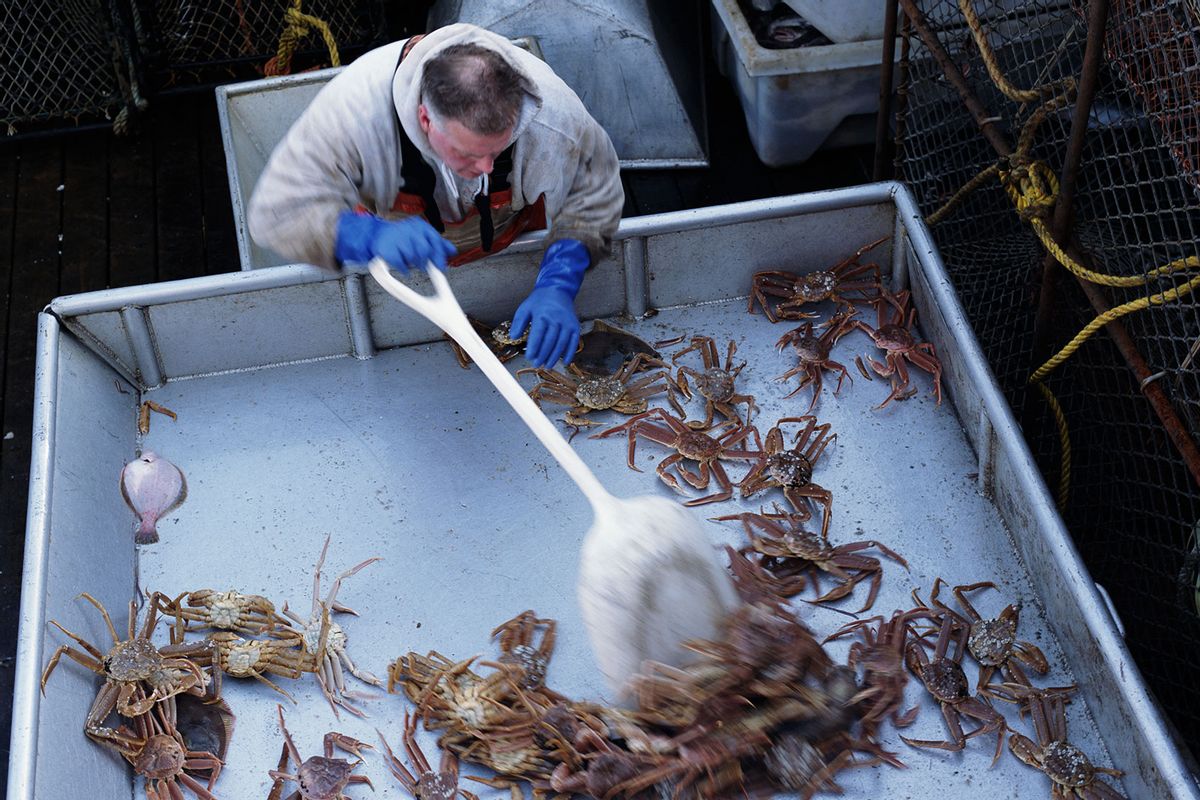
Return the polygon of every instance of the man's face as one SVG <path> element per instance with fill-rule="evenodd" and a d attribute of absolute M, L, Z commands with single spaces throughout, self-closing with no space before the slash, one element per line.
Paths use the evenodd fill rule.
<path fill-rule="evenodd" d="M 423 103 L 418 106 L 419 123 L 436 155 L 456 173 L 465 179 L 474 179 L 492 171 L 495 160 L 508 145 L 512 132 L 511 128 L 499 134 L 485 135 L 473 132 L 455 120 L 434 120 Z"/>

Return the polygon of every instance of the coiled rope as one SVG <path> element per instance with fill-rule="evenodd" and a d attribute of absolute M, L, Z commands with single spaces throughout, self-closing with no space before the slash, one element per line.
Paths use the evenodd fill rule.
<path fill-rule="evenodd" d="M 284 19 L 285 27 L 280 36 L 276 54 L 264 67 L 263 73 L 268 76 L 276 76 L 289 74 L 291 70 L 291 62 L 299 42 L 315 31 L 321 35 L 329 53 L 331 66 L 341 66 L 340 57 L 335 39 L 328 24 L 315 16 L 303 13 L 301 9 L 301 0 L 292 0 L 291 5 L 285 10 Z"/>

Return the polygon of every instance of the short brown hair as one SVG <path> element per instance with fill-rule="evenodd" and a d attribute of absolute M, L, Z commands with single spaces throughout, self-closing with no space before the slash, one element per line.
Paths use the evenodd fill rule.
<path fill-rule="evenodd" d="M 475 44 L 456 44 L 445 48 L 426 62 L 421 84 L 422 101 L 434 115 L 455 120 L 471 131 L 484 135 L 494 135 L 507 131 L 516 123 L 528 86 L 526 79 L 497 52 Z"/>

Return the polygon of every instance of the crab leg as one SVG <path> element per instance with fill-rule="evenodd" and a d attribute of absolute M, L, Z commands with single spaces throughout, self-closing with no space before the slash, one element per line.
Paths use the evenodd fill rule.
<path fill-rule="evenodd" d="M 368 671 L 358 668 L 354 663 L 347 651 L 343 650 L 338 652 L 338 656 L 342 662 L 352 675 L 365 682 L 376 686 L 382 688 L 383 684 L 381 680 Z"/>

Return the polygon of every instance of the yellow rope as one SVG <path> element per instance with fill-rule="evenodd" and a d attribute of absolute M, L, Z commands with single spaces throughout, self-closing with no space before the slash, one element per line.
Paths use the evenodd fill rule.
<path fill-rule="evenodd" d="M 1051 390 L 1040 381 L 1033 381 L 1050 407 L 1055 420 L 1058 433 L 1061 452 L 1059 486 L 1056 498 L 1056 504 L 1061 513 L 1065 510 L 1069 496 L 1071 460 L 1071 448 L 1069 430 L 1064 412 L 1059 402 Z"/>
<path fill-rule="evenodd" d="M 1142 275 L 1125 277 L 1108 275 L 1090 270 L 1069 256 L 1053 238 L 1042 217 L 1048 215 L 1055 205 L 1058 189 L 1058 179 L 1044 162 L 1036 161 L 1026 166 L 1011 170 L 1000 170 L 1000 179 L 1022 218 L 1030 223 L 1043 245 L 1064 267 L 1077 276 L 1092 283 L 1113 287 L 1142 287 L 1152 280 L 1179 271 L 1196 267 L 1195 258 L 1177 260 L 1167 265 L 1153 269 Z"/>
<path fill-rule="evenodd" d="M 999 168 L 999 164 L 992 164 L 973 177 L 961 188 L 940 208 L 925 218 L 926 223 L 931 226 L 935 225 L 943 219 L 970 193 L 997 174 Z"/>
<path fill-rule="evenodd" d="M 1019 217 L 1030 224 L 1044 247 L 1062 266 L 1082 280 L 1110 287 L 1140 287 L 1157 278 L 1200 267 L 1200 258 L 1193 256 L 1176 260 L 1138 276 L 1113 276 L 1089 269 L 1071 257 L 1054 239 L 1046 222 L 1055 207 L 1059 188 L 1057 178 L 1047 165 L 1030 157 L 1036 130 L 1052 112 L 1068 104 L 1074 96 L 1077 83 L 1069 77 L 1051 84 L 1022 89 L 1013 86 L 1005 76 L 970 0 L 957 0 L 991 79 L 1004 95 L 1015 102 L 1026 103 L 1045 99 L 1023 126 L 1014 153 L 983 170 L 971 179 L 940 208 L 926 218 L 928 225 L 938 224 L 968 194 L 996 175 L 1015 206 Z M 1135 311 L 1177 300 L 1200 287 L 1200 275 L 1163 292 L 1130 301 L 1099 315 L 1029 377 L 1029 383 L 1036 386 L 1049 405 L 1057 426 L 1062 454 L 1057 502 L 1060 511 L 1065 509 L 1069 492 L 1071 456 L 1069 431 L 1065 415 L 1055 396 L 1041 381 L 1068 358 L 1089 338 L 1106 324 Z"/>
<path fill-rule="evenodd" d="M 1097 331 L 1105 325 L 1130 313 L 1155 305 L 1160 305 L 1177 300 L 1190 293 L 1200 285 L 1200 275 L 1186 282 L 1161 293 L 1137 299 L 1113 308 L 1099 315 L 1087 325 L 1065 346 L 1034 372 L 1028 381 L 1033 382 L 1039 381 L 1060 365 Z M 1200 257 L 1193 256 L 1177 260 L 1159 269 L 1162 270 L 1200 267 Z"/>
<path fill-rule="evenodd" d="M 967 22 L 989 75 L 997 88 L 1010 99 L 1019 102 L 1032 102 L 1046 96 L 1060 92 L 1060 84 L 1067 91 L 1074 91 L 1074 80 L 1068 77 L 1062 81 L 1025 90 L 1014 87 L 1007 79 L 1000 67 L 980 20 L 977 16 L 970 0 L 959 0 L 958 4 Z"/>
<path fill-rule="evenodd" d="M 291 6 L 286 9 L 284 17 L 285 27 L 280 37 L 276 55 L 264 68 L 264 75 L 281 75 L 290 73 L 291 61 L 299 42 L 315 30 L 321 35 L 328 50 L 332 67 L 340 66 L 340 57 L 335 39 L 328 24 L 319 18 L 302 12 L 300 7 L 302 0 L 292 0 Z"/>

